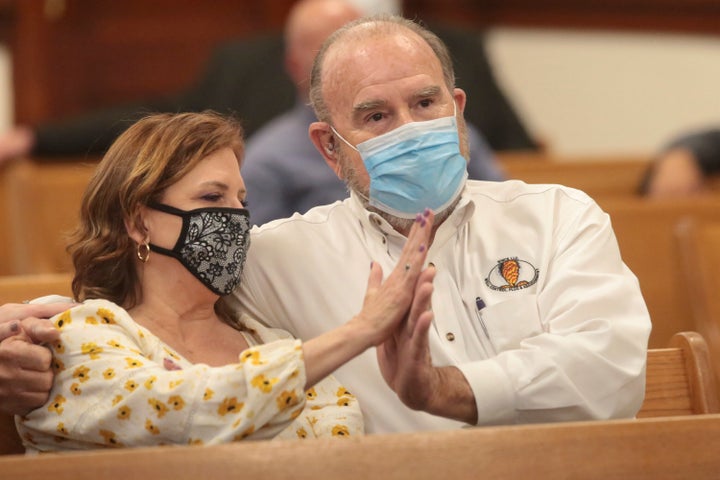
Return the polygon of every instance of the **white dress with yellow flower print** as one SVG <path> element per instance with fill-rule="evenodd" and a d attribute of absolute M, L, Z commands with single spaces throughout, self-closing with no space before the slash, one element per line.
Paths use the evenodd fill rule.
<path fill-rule="evenodd" d="M 305 393 L 305 372 L 300 341 L 281 330 L 267 328 L 247 317 L 240 319 L 258 338 L 244 332 L 251 347 L 240 354 L 238 363 L 217 367 L 189 362 L 145 328 L 134 322 L 127 312 L 113 303 L 105 300 L 90 300 L 53 318 L 54 323 L 61 331 L 61 340 L 53 346 L 55 381 L 47 404 L 23 417 L 16 417 L 16 426 L 28 452 L 172 444 L 214 444 L 243 439 L 290 438 L 357 435 L 363 433 L 362 415 L 354 397 L 330 376 Z"/>

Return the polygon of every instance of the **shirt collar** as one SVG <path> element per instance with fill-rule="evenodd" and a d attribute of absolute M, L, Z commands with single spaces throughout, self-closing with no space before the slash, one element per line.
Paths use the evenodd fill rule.
<path fill-rule="evenodd" d="M 453 234 L 466 223 L 471 219 L 475 209 L 475 202 L 469 193 L 466 185 L 461 193 L 460 199 L 452 213 L 441 226 L 436 234 L 436 241 L 438 240 L 438 236 L 443 237 L 449 234 Z M 395 231 L 389 223 L 377 213 L 368 211 L 364 206 L 361 198 L 355 191 L 350 192 L 349 206 L 354 215 L 360 220 L 361 224 L 371 229 L 387 235 L 398 236 L 403 237 L 399 233 Z"/>

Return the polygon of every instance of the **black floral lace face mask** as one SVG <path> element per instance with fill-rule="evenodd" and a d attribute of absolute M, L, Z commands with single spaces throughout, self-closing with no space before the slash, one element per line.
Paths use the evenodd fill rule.
<path fill-rule="evenodd" d="M 186 211 L 162 204 L 152 203 L 150 208 L 181 217 L 184 222 L 176 244 L 171 250 L 151 244 L 148 245 L 152 251 L 175 258 L 179 261 L 197 278 L 214 293 L 222 296 L 230 293 L 239 285 L 243 268 L 250 242 L 250 228 L 249 213 L 246 209 L 226 208 L 203 208 Z"/>

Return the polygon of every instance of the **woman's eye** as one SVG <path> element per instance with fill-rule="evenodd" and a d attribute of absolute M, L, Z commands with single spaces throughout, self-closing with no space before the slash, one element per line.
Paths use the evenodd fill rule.
<path fill-rule="evenodd" d="M 220 194 L 207 194 L 202 196 L 203 200 L 211 202 L 215 202 L 219 201 L 222 197 L 222 195 Z"/>

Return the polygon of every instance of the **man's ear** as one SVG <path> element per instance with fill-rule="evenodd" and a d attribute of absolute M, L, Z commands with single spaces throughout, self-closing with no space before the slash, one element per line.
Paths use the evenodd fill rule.
<path fill-rule="evenodd" d="M 467 99 L 466 94 L 462 89 L 458 88 L 454 88 L 453 93 L 453 97 L 457 106 L 457 112 L 461 115 L 463 114 Z"/>
<path fill-rule="evenodd" d="M 339 179 L 343 180 L 340 171 L 340 167 L 336 152 L 337 146 L 335 137 L 328 123 L 324 122 L 313 122 L 309 127 L 309 136 L 315 147 L 323 157 L 328 165 L 335 173 Z"/>

